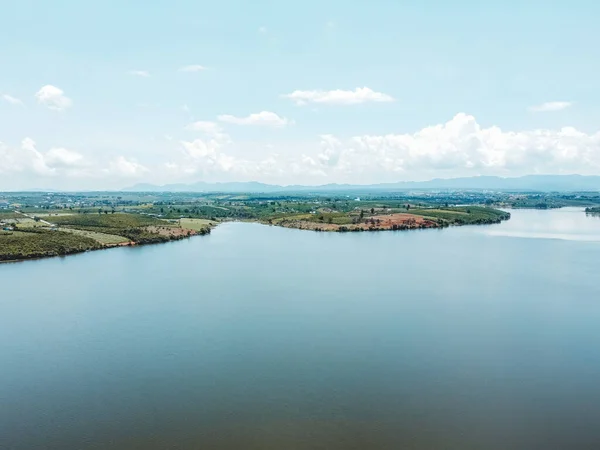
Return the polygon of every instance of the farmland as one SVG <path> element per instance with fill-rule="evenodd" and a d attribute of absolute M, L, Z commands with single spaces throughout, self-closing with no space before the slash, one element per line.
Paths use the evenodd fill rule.
<path fill-rule="evenodd" d="M 0 237 L 0 261 L 15 260 L 64 255 L 102 248 L 102 244 L 88 237 L 57 231 L 27 229 L 29 231 L 22 231 L 11 233 L 4 232 Z"/>
<path fill-rule="evenodd" d="M 212 225 L 209 221 L 198 219 L 190 219 L 182 224 L 175 223 L 136 213 L 52 213 L 36 215 L 14 212 L 1 215 L 3 230 L 0 235 L 0 261 L 23 259 L 62 255 L 123 245 L 139 245 L 166 242 L 181 239 L 195 235 L 209 233 Z"/>
<path fill-rule="evenodd" d="M 107 246 L 123 244 L 131 242 L 128 238 L 112 234 L 102 233 L 71 228 L 62 227 L 57 230 L 64 232 L 70 233 L 81 236 L 87 237 L 92 239 L 103 245 Z"/>

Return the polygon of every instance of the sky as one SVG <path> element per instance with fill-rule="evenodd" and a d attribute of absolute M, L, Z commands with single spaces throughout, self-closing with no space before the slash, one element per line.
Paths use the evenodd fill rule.
<path fill-rule="evenodd" d="M 199 181 L 258 181 L 277 184 L 373 183 L 484 175 L 571 174 L 600 175 L 600 6 L 594 1 L 402 1 L 398 0 L 342 1 L 222 1 L 162 0 L 144 1 L 0 0 L 0 190 L 41 189 L 117 189 L 139 183 L 189 183 Z"/>

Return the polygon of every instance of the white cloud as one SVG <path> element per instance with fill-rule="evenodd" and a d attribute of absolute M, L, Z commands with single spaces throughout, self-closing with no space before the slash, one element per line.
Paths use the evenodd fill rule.
<path fill-rule="evenodd" d="M 79 189 L 87 187 L 91 188 L 121 187 L 124 180 L 143 175 L 148 173 L 149 169 L 133 159 L 119 156 L 110 161 L 106 160 L 91 160 L 83 154 L 73 150 L 60 147 L 55 147 L 45 152 L 39 150 L 35 141 L 28 137 L 21 141 L 19 146 L 11 147 L 0 142 L 0 189 L 13 189 L 37 187 Z"/>
<path fill-rule="evenodd" d="M 54 170 L 48 166 L 42 153 L 37 150 L 35 141 L 33 139 L 26 137 L 21 143 L 21 152 L 15 155 L 14 163 L 15 162 L 19 170 L 31 171 L 39 175 L 48 175 L 53 174 Z"/>
<path fill-rule="evenodd" d="M 318 90 L 310 90 L 306 91 L 298 90 L 288 94 L 282 96 L 290 99 L 299 105 L 304 105 L 308 103 L 347 105 L 357 104 L 369 102 L 391 102 L 395 99 L 387 94 L 376 92 L 366 86 L 362 88 L 357 88 L 353 91 L 349 90 L 332 90 L 328 91 Z"/>
<path fill-rule="evenodd" d="M 265 26 L 262 26 L 258 28 L 258 32 L 261 34 L 267 34 L 268 30 Z"/>
<path fill-rule="evenodd" d="M 217 133 L 221 131 L 221 127 L 217 123 L 209 121 L 196 121 L 186 126 L 186 129 L 192 131 L 200 131 L 209 134 L 213 134 Z"/>
<path fill-rule="evenodd" d="M 39 103 L 44 105 L 50 109 L 58 111 L 63 111 L 72 106 L 72 100 L 65 95 L 63 90 L 57 87 L 50 85 L 46 85 L 41 88 L 35 95 Z"/>
<path fill-rule="evenodd" d="M 134 76 L 145 77 L 145 78 L 150 77 L 150 73 L 148 71 L 142 70 L 131 70 L 127 73 Z"/>
<path fill-rule="evenodd" d="M 258 125 L 276 127 L 283 127 L 291 123 L 287 118 L 280 117 L 280 116 L 273 112 L 265 111 L 254 113 L 246 117 L 238 117 L 231 115 L 219 115 L 218 120 L 223 122 L 240 125 Z"/>
<path fill-rule="evenodd" d="M 201 139 L 197 139 L 191 142 L 185 141 L 181 141 L 181 145 L 182 145 L 187 155 L 193 159 L 197 159 L 207 157 L 214 157 L 221 146 L 217 142 L 205 141 Z"/>
<path fill-rule="evenodd" d="M 82 155 L 74 151 L 63 148 L 53 148 L 44 153 L 37 150 L 37 146 L 34 140 L 28 137 L 22 140 L 20 147 L 14 148 L 9 147 L 0 143 L 0 173 L 5 172 L 10 172 L 30 174 L 39 176 L 76 175 L 76 169 L 84 167 L 86 163 Z"/>
<path fill-rule="evenodd" d="M 44 159 L 48 165 L 55 168 L 59 168 L 80 167 L 86 165 L 83 155 L 77 152 L 63 148 L 51 148 L 46 154 Z"/>
<path fill-rule="evenodd" d="M 562 101 L 554 101 L 552 102 L 548 102 L 538 105 L 530 107 L 529 110 L 533 112 L 552 112 L 559 111 L 563 110 L 572 106 L 572 102 Z"/>
<path fill-rule="evenodd" d="M 191 141 L 181 141 L 184 157 L 184 161 L 180 163 L 168 162 L 168 168 L 173 172 L 185 175 L 200 173 L 205 175 L 210 174 L 222 174 L 232 172 L 242 173 L 247 163 L 223 152 L 222 149 L 225 143 L 215 139 L 208 140 L 198 139 Z"/>
<path fill-rule="evenodd" d="M 204 134 L 208 137 L 217 140 L 222 143 L 226 143 L 230 141 L 229 136 L 225 133 L 220 125 L 215 122 L 209 121 L 196 121 L 186 126 L 185 129 L 189 131 L 196 131 L 200 132 Z"/>
<path fill-rule="evenodd" d="M 7 102 L 14 105 L 24 105 L 24 103 L 19 99 L 8 94 L 2 94 L 0 97 Z"/>
<path fill-rule="evenodd" d="M 109 168 L 105 170 L 107 174 L 134 178 L 139 176 L 149 171 L 149 169 L 143 165 L 139 163 L 133 159 L 129 159 L 123 156 L 119 156 L 109 163 Z"/>
<path fill-rule="evenodd" d="M 514 176 L 537 173 L 556 174 L 563 173 L 600 174 L 600 133 L 586 134 L 569 127 L 558 130 L 536 130 L 519 132 L 503 131 L 499 127 L 481 128 L 473 116 L 460 113 L 446 123 L 428 127 L 413 134 L 363 135 L 344 140 L 329 136 L 322 137 L 321 150 L 317 159 L 330 176 L 365 178 L 372 181 L 384 175 L 387 179 L 420 179 L 477 175 L 491 175 Z"/>
<path fill-rule="evenodd" d="M 195 64 L 197 65 L 189 65 L 181 67 L 179 69 L 180 72 L 197 72 L 202 71 L 206 69 L 204 66 Z"/>

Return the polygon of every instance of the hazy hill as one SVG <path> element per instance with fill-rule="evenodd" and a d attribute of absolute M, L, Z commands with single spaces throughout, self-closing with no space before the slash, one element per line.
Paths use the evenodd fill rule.
<path fill-rule="evenodd" d="M 346 191 L 399 190 L 429 189 L 444 190 L 485 190 L 508 191 L 596 191 L 600 190 L 600 176 L 564 175 L 528 175 L 523 177 L 507 178 L 491 176 L 469 177 L 445 179 L 435 179 L 428 181 L 388 183 L 365 185 L 331 184 L 316 186 L 290 185 L 286 186 L 265 184 L 257 182 L 235 182 L 215 183 L 199 182 L 191 184 L 169 184 L 161 186 L 150 184 L 138 184 L 123 189 L 124 191 L 145 192 L 222 192 L 226 193 L 241 192 L 323 192 Z"/>

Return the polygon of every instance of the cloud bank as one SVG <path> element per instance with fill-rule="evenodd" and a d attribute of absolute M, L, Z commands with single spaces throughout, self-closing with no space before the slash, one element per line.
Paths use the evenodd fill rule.
<path fill-rule="evenodd" d="M 245 142 L 236 142 L 216 122 L 198 121 L 187 126 L 185 131 L 191 138 L 168 141 L 173 148 L 161 161 L 139 160 L 125 156 L 102 159 L 101 155 L 92 156 L 83 149 L 50 148 L 46 153 L 37 150 L 35 142 L 27 137 L 15 148 L 0 143 L 0 189 L 11 188 L 11 181 L 20 180 L 19 184 L 34 187 L 60 180 L 73 180 L 73 189 L 81 179 L 95 180 L 97 187 L 121 187 L 120 181 L 126 179 L 154 182 L 253 180 L 286 184 L 298 183 L 315 184 L 334 182 L 370 183 L 482 175 L 516 176 L 528 174 L 547 174 L 578 173 L 588 175 L 600 175 L 600 132 L 589 134 L 570 127 L 553 130 L 505 131 L 496 126 L 482 127 L 471 114 L 459 113 L 447 122 L 423 128 L 413 133 L 366 134 L 347 137 L 323 135 L 290 151 L 282 147 L 272 147 L 269 153 L 253 159 L 245 150 Z M 247 121 L 250 116 L 237 119 Z"/>

